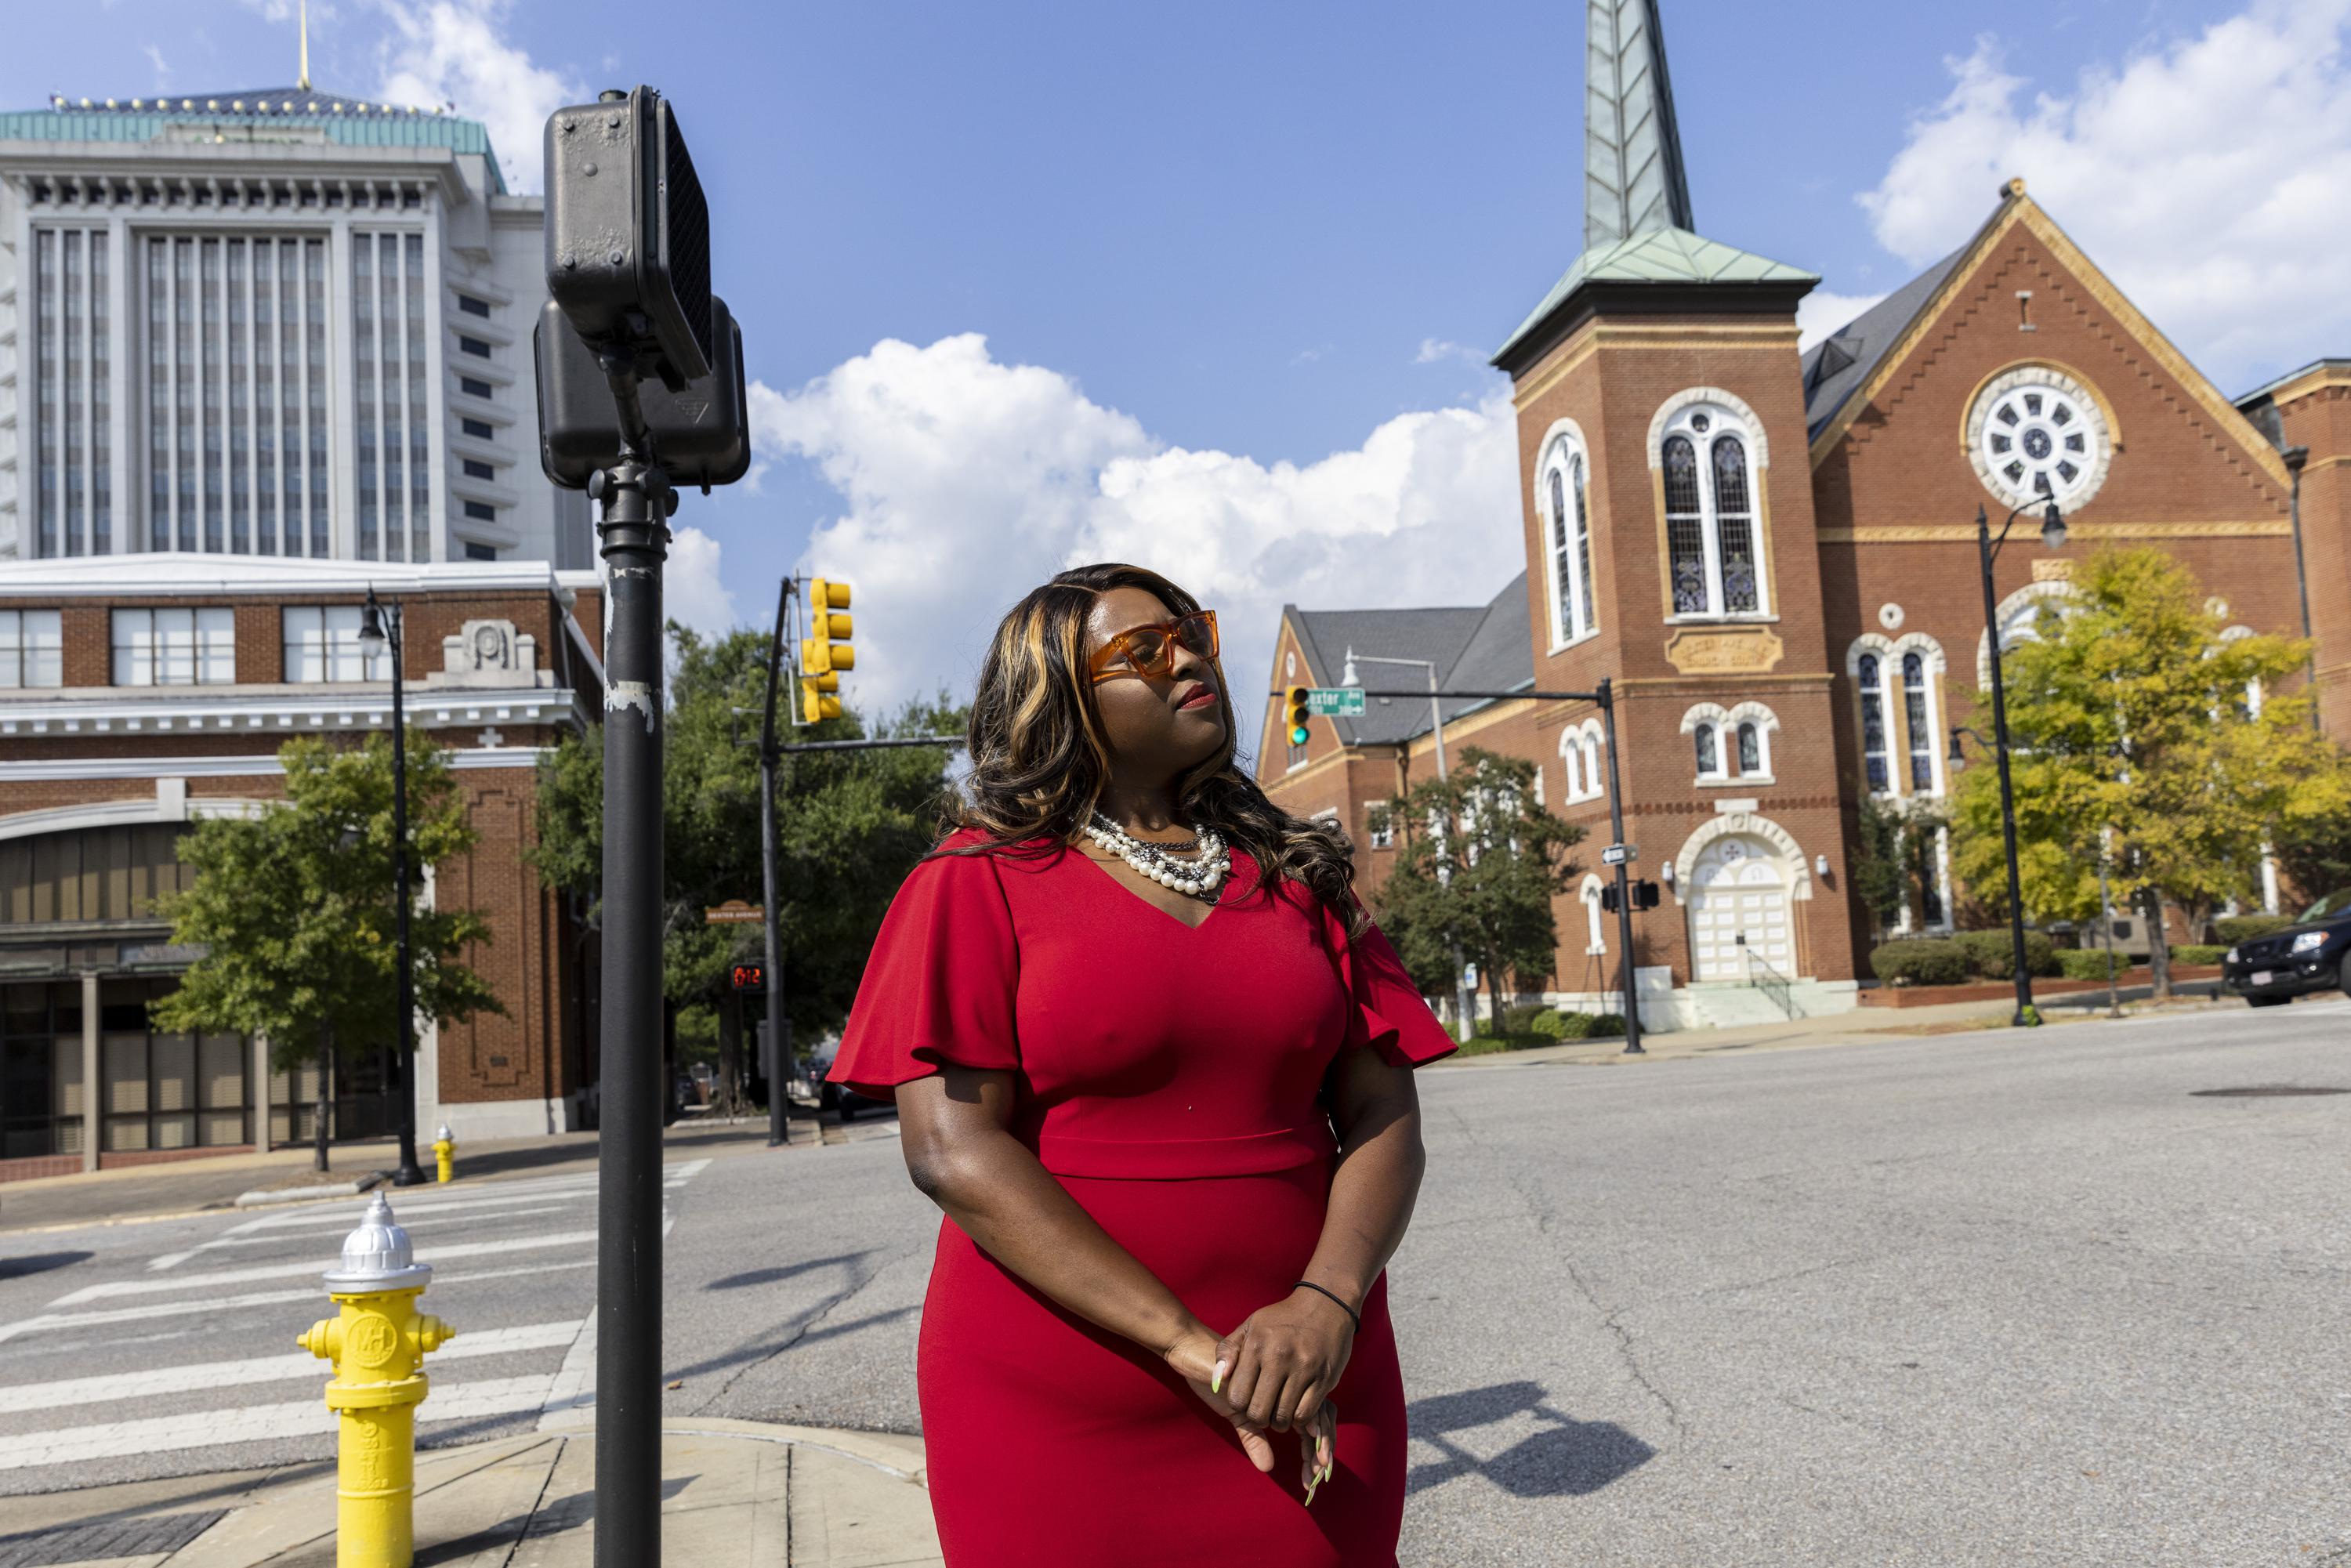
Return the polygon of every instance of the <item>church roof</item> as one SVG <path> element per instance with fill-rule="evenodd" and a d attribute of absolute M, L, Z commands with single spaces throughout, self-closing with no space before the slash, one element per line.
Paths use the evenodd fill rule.
<path fill-rule="evenodd" d="M 1809 440 L 1815 438 L 1864 383 L 1920 312 L 1928 307 L 1970 247 L 1963 245 L 1817 344 L 1802 358 Z"/>
<path fill-rule="evenodd" d="M 359 146 L 441 148 L 486 157 L 494 191 L 505 194 L 504 180 L 486 127 L 442 107 L 399 105 L 298 87 L 264 87 L 239 90 L 95 100 L 55 97 L 47 109 L 0 112 L 0 141 L 143 142 L 157 140 L 171 127 L 210 124 L 246 130 L 260 126 L 289 124 L 318 128 L 330 142 Z"/>
<path fill-rule="evenodd" d="M 1360 654 L 1434 662 L 1441 686 L 1489 691 L 1532 688 L 1533 672 L 1526 573 L 1522 570 L 1487 605 L 1349 611 L 1301 611 L 1287 605 L 1284 614 L 1303 646 L 1310 677 L 1325 686 L 1340 683 L 1349 648 Z M 1430 731 L 1429 706 L 1424 699 L 1369 698 L 1363 718 L 1334 718 L 1343 743 L 1352 746 L 1400 744 Z M 1358 671 L 1364 685 L 1375 688 L 1409 689 L 1425 685 L 1424 672 L 1367 663 Z M 1487 705 L 1490 699 L 1457 699 L 1441 704 L 1446 722 Z"/>
<path fill-rule="evenodd" d="M 1578 289 L 1591 283 L 1664 284 L 1674 285 L 1725 283 L 1818 283 L 1818 275 L 1708 239 L 1682 228 L 1664 228 L 1638 234 L 1583 252 L 1495 354 L 1493 362 L 1499 363 Z"/>

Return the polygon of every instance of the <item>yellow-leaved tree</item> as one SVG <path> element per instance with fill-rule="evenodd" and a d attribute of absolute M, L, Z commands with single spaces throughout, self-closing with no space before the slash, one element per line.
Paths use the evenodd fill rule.
<path fill-rule="evenodd" d="M 2096 915 L 2102 859 L 2116 902 L 2138 904 L 2159 936 L 2165 905 L 2179 904 L 2193 930 L 2229 900 L 2259 904 L 2262 862 L 2272 845 L 2300 841 L 2351 808 L 2351 773 L 2339 748 L 2314 727 L 2305 685 L 2309 644 L 2272 634 L 2231 632 L 2185 564 L 2158 548 L 2104 549 L 2081 565 L 2066 594 L 2047 601 L 2032 632 L 2002 653 L 2024 911 L 2032 920 L 2085 920 Z M 1978 900 L 2006 911 L 1998 776 L 1988 757 L 1960 778 L 1954 808 L 1954 869 Z M 2161 940 L 2153 943 L 2156 994 L 2170 991 Z M 1976 712 L 1988 734 L 1991 696 L 1978 693 Z"/>

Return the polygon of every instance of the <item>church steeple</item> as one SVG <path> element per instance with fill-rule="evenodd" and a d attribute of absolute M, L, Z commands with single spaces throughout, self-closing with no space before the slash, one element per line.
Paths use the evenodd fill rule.
<path fill-rule="evenodd" d="M 1588 251 L 1657 229 L 1695 229 L 1656 0 L 1588 0 L 1585 162 L 1585 245 Z"/>

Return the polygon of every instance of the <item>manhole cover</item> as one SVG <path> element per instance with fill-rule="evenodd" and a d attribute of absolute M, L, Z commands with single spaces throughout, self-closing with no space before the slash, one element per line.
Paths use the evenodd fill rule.
<path fill-rule="evenodd" d="M 0 1537 L 0 1568 L 35 1568 L 178 1552 L 225 1515 L 225 1511 L 206 1511 L 64 1527 L 39 1532 Z"/>
<path fill-rule="evenodd" d="M 2258 1085 L 2192 1092 L 2192 1097 L 2294 1097 L 2331 1095 L 2351 1093 L 2351 1089 L 2337 1087 L 2316 1087 L 2284 1085 Z"/>

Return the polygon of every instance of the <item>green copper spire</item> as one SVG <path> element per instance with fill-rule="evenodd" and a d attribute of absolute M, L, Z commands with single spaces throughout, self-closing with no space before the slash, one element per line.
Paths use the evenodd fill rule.
<path fill-rule="evenodd" d="M 1593 250 L 1655 230 L 1695 230 L 1656 0 L 1588 0 L 1585 166 L 1585 246 Z"/>

